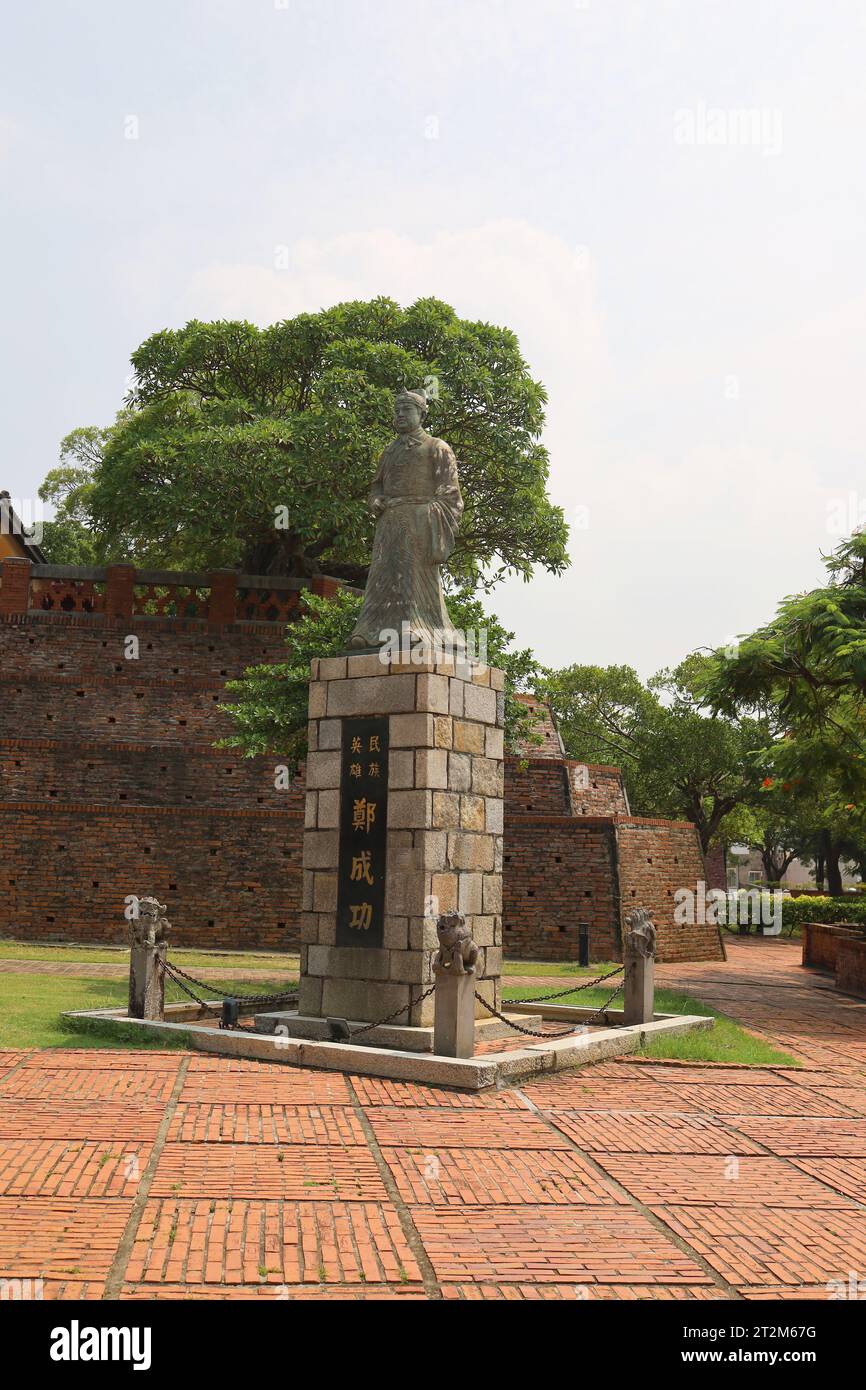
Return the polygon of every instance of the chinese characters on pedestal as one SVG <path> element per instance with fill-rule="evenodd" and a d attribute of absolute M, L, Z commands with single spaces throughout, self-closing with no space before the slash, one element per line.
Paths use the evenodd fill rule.
<path fill-rule="evenodd" d="M 344 721 L 340 798 L 340 831 L 336 944 L 340 946 L 383 947 L 384 921 L 388 777 L 388 718 L 349 718 Z"/>

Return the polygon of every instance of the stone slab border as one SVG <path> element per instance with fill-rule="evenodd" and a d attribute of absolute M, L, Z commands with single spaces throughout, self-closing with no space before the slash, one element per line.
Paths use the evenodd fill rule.
<path fill-rule="evenodd" d="M 584 1065 L 637 1051 L 647 1040 L 713 1028 L 713 1017 L 659 1014 L 652 1023 L 612 1027 L 598 1031 L 545 1041 L 528 1039 L 524 1048 L 465 1059 L 448 1058 L 431 1054 L 323 1041 L 313 1041 L 229 1031 L 200 1021 L 191 1005 L 166 1006 L 166 1021 L 130 1019 L 122 1010 L 93 1010 L 65 1011 L 61 1016 L 74 1024 L 90 1024 L 109 1034 L 116 1030 L 129 1039 L 131 1030 L 142 1029 L 142 1036 L 184 1037 L 195 1050 L 273 1063 L 358 1074 L 472 1091 L 500 1088 L 525 1078 Z M 536 1005 L 537 1014 L 547 1019 L 580 1022 L 594 1010 Z M 620 1011 L 608 1010 L 606 1017 L 615 1020 Z M 520 1013 L 529 1012 L 529 1005 L 520 1005 Z"/>

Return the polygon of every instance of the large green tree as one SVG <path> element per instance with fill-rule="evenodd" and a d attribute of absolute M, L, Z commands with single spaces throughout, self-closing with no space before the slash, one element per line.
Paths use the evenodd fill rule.
<path fill-rule="evenodd" d="M 58 519 L 90 530 L 98 555 L 169 568 L 239 567 L 246 572 L 304 575 L 323 570 L 362 584 L 374 530 L 365 505 L 375 460 L 392 436 L 393 396 L 400 387 L 427 385 L 431 399 L 428 429 L 448 439 L 459 460 L 466 511 L 447 571 L 451 584 L 488 587 L 508 572 L 529 577 L 537 564 L 557 573 L 568 565 L 564 514 L 547 497 L 548 456 L 540 441 L 546 395 L 527 367 L 513 331 L 488 324 L 463 320 L 445 303 L 425 298 L 405 309 L 382 297 L 301 315 L 262 330 L 247 322 L 191 322 L 183 329 L 152 334 L 132 356 L 136 382 L 113 426 L 78 430 L 64 441 L 61 466 L 47 476 L 43 495 L 59 506 Z"/>
<path fill-rule="evenodd" d="M 613 763 L 622 767 L 632 809 L 637 814 L 687 819 L 695 823 L 704 851 L 718 837 L 725 820 L 737 807 L 755 801 L 762 779 L 754 754 L 767 740 L 759 721 L 714 715 L 707 707 L 699 690 L 708 658 L 693 654 L 674 669 L 661 671 L 645 685 L 634 670 L 628 666 L 601 667 L 576 665 L 548 674 L 544 689 L 554 709 L 568 755 L 590 762 Z"/>
<path fill-rule="evenodd" d="M 704 695 L 721 713 L 748 712 L 771 715 L 778 727 L 776 738 L 767 745 L 766 760 L 775 780 L 790 787 L 812 822 L 813 859 L 825 869 L 830 893 L 841 892 L 840 857 L 847 857 L 863 839 L 861 827 L 866 815 L 866 536 L 855 533 L 826 558 L 829 580 L 825 586 L 783 599 L 773 620 L 719 653 L 708 667 Z"/>

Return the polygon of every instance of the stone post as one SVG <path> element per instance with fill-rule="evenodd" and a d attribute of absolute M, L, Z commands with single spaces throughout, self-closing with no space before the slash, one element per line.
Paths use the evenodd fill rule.
<path fill-rule="evenodd" d="M 136 914 L 130 922 L 130 966 L 128 1010 L 129 1017 L 156 1020 L 164 1019 L 165 965 L 170 925 L 165 916 L 166 907 L 153 896 L 138 898 Z"/>
<path fill-rule="evenodd" d="M 164 966 L 167 949 L 167 942 L 133 944 L 130 953 L 130 967 L 128 1012 L 130 1017 L 162 1021 L 164 1017 Z"/>
<path fill-rule="evenodd" d="M 499 1005 L 502 952 L 502 887 L 504 675 L 501 671 L 444 657 L 421 663 L 381 660 L 378 652 L 314 660 L 310 687 L 299 1015 L 373 1022 L 399 1009 L 432 984 L 431 952 L 439 946 L 435 922 L 440 913 L 459 909 L 479 951 L 474 987 L 495 1007 Z M 371 753 L 362 721 L 377 723 L 382 749 L 387 745 L 387 799 L 371 791 L 370 770 L 384 773 L 385 759 Z M 433 994 L 394 1021 L 397 1026 L 430 1026 L 434 1018 Z M 353 806 L 362 812 L 372 798 L 378 802 L 375 822 L 364 821 L 355 843 L 351 836 Z M 381 848 L 374 843 L 384 809 L 386 834 Z M 368 842 L 373 852 L 369 860 L 362 856 Z"/>
<path fill-rule="evenodd" d="M 654 989 L 655 931 L 650 912 L 643 908 L 636 908 L 627 915 L 623 954 L 624 966 L 624 1014 L 623 1021 L 625 1025 L 648 1023 L 654 1020 Z"/>
<path fill-rule="evenodd" d="M 457 912 L 450 912 L 440 916 L 436 924 L 440 947 L 431 967 L 435 978 L 433 1051 L 436 1055 L 463 1058 L 473 1057 L 475 1036 L 475 1013 L 476 967 L 479 951 L 466 926 L 464 914 Z"/>

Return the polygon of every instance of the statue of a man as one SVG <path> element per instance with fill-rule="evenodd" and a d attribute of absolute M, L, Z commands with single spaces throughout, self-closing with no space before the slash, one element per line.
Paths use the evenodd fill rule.
<path fill-rule="evenodd" d="M 410 643 L 443 646 L 456 640 L 443 599 L 440 568 L 451 552 L 463 510 L 455 456 L 448 443 L 427 433 L 422 423 L 428 411 L 425 392 L 404 390 L 396 396 L 394 421 L 398 436 L 383 452 L 369 496 L 370 512 L 378 518 L 363 607 L 349 646 L 358 649 L 380 647 L 390 632 L 401 638 L 407 624 Z"/>

